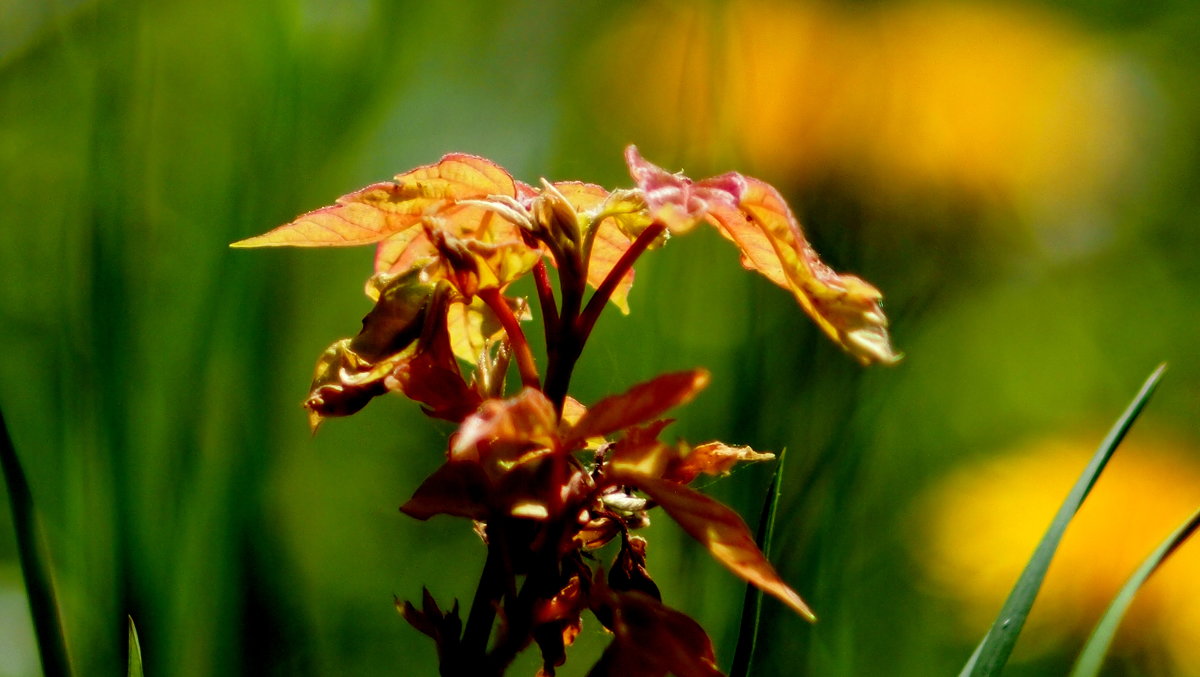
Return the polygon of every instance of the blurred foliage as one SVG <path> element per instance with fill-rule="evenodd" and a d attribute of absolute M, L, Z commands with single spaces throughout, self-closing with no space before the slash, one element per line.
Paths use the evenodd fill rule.
<path fill-rule="evenodd" d="M 822 619 L 812 628 L 768 601 L 757 667 L 765 673 L 936 675 L 957 670 L 988 623 L 960 620 L 973 602 L 944 580 L 979 583 L 969 561 L 934 585 L 921 564 L 946 534 L 922 520 L 919 493 L 961 462 L 983 463 L 1052 438 L 1096 441 L 1142 375 L 1161 359 L 1171 363 L 1170 377 L 1140 426 L 1168 440 L 1179 468 L 1151 484 L 1184 482 L 1200 460 L 1197 435 L 1200 251 L 1200 93 L 1193 76 L 1200 7 L 1190 0 L 976 4 L 880 0 L 845 4 L 496 2 L 479 5 L 371 0 L 113 2 L 0 0 L 0 352 L 0 398 L 47 529 L 70 650 L 83 676 L 124 670 L 127 614 L 137 621 L 148 675 L 433 673 L 433 650 L 394 613 L 391 594 L 414 599 L 424 583 L 440 598 L 469 597 L 484 556 L 475 536 L 440 521 L 413 523 L 395 509 L 439 462 L 448 430 L 395 397 L 309 437 L 299 404 L 320 349 L 354 330 L 370 303 L 361 293 L 370 251 L 229 251 L 226 243 L 267 229 L 350 190 L 457 150 L 489 156 L 524 180 L 575 178 L 626 186 L 619 149 L 636 141 L 651 160 L 700 176 L 735 168 L 784 186 L 823 258 L 880 286 L 905 363 L 866 372 L 824 342 L 785 294 L 739 269 L 734 251 L 713 235 L 678 240 L 640 262 L 629 317 L 605 316 L 577 373 L 573 394 L 585 403 L 666 370 L 708 365 L 714 374 L 709 392 L 680 413 L 679 436 L 790 450 L 775 559 Z M 648 560 L 666 598 L 706 626 L 726 662 L 732 657 L 742 586 L 659 519 Z M 0 675 L 37 673 L 7 514 L 0 519 Z M 707 489 L 748 516 L 756 513 L 770 470 L 752 468 Z M 1012 666 L 1009 674 L 1060 674 L 1083 638 L 1071 632 Z M 1147 544 L 1114 531 L 1079 571 L 1119 551 L 1127 576 Z M 564 674 L 581 674 L 606 641 L 590 624 Z M 1168 674 L 1159 654 L 1133 652 L 1114 674 Z M 986 553 L 985 533 L 955 537 Z M 1138 446 L 1123 451 L 1135 483 Z M 1121 483 L 1120 455 L 1104 481 Z"/>

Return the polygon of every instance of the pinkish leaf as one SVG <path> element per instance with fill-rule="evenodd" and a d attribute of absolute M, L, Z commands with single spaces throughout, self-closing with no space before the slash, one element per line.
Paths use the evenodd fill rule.
<path fill-rule="evenodd" d="M 681 234 L 690 230 L 699 222 L 707 218 L 709 213 L 722 206 L 733 207 L 737 205 L 745 186 L 745 180 L 740 174 L 729 173 L 696 182 L 680 174 L 673 174 L 643 159 L 635 146 L 630 145 L 625 152 L 626 161 L 632 177 L 644 194 L 651 217 L 660 221 L 674 234 Z"/>

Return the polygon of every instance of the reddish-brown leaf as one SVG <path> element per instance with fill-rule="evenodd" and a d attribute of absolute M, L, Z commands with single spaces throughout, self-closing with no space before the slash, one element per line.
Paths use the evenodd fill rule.
<path fill-rule="evenodd" d="M 805 618 L 815 621 L 815 616 L 802 599 L 778 575 L 774 568 L 757 547 L 750 532 L 740 517 L 730 508 L 694 490 L 673 482 L 651 477 L 628 474 L 614 477 L 614 481 L 635 485 L 660 506 L 690 535 L 706 547 L 716 559 L 736 574 L 766 592 L 775 596 Z"/>
<path fill-rule="evenodd" d="M 379 299 L 363 321 L 363 328 L 357 336 L 337 342 L 324 353 L 318 362 L 306 406 L 314 429 L 326 417 L 349 415 L 359 410 L 372 398 L 388 391 L 399 391 L 424 405 L 427 415 L 458 422 L 472 412 L 481 401 L 479 394 L 464 381 L 450 346 L 449 332 L 446 324 L 450 290 L 446 285 L 436 287 L 423 283 L 419 274 L 415 271 L 403 275 L 378 277 Z"/>
<path fill-rule="evenodd" d="M 426 520 L 437 514 L 446 514 L 476 520 L 486 520 L 488 515 L 490 485 L 483 470 L 477 463 L 462 461 L 449 461 L 441 466 L 421 484 L 412 497 L 399 509 L 404 513 L 419 520 Z"/>
<path fill-rule="evenodd" d="M 638 536 L 626 536 L 623 540 L 621 548 L 608 575 L 608 583 L 611 589 L 617 591 L 636 591 L 641 592 L 661 602 L 661 594 L 656 584 L 650 576 L 646 564 L 646 540 Z"/>
<path fill-rule="evenodd" d="M 414 346 L 406 347 L 392 357 L 376 363 L 369 363 L 349 348 L 350 339 L 342 339 L 330 346 L 318 359 L 309 395 L 303 404 L 309 412 L 309 424 L 314 433 L 325 418 L 347 416 L 359 411 L 372 399 L 387 392 L 383 380 L 396 364 L 411 357 L 415 350 Z"/>
<path fill-rule="evenodd" d="M 650 381 L 639 384 L 622 394 L 605 398 L 593 405 L 567 435 L 566 447 L 590 437 L 605 436 L 618 431 L 656 418 L 666 411 L 689 401 L 708 384 L 710 377 L 706 370 L 697 369 L 661 375 Z"/>
<path fill-rule="evenodd" d="M 593 611 L 614 632 L 615 638 L 599 661 L 588 674 L 592 677 L 663 677 L 670 674 L 680 677 L 720 677 L 711 641 L 701 626 L 688 616 L 664 605 L 650 596 L 636 591 L 620 592 L 609 589 L 598 575 L 593 590 Z"/>
<path fill-rule="evenodd" d="M 349 415 L 358 411 L 371 399 L 387 391 L 384 380 L 398 365 L 410 359 L 420 349 L 416 344 L 434 314 L 429 311 L 430 306 L 441 302 L 434 287 L 423 283 L 416 274 L 393 277 L 382 283 L 377 303 L 363 320 L 362 330 L 356 337 L 335 342 L 318 360 L 308 398 L 304 404 L 310 413 L 310 423 L 314 430 L 325 417 Z"/>

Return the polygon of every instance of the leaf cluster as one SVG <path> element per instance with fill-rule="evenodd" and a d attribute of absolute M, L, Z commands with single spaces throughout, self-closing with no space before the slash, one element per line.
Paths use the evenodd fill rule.
<path fill-rule="evenodd" d="M 459 153 L 359 190 L 236 247 L 375 245 L 375 263 L 365 291 L 375 304 L 356 336 L 335 341 L 319 358 L 306 404 L 314 430 L 326 418 L 354 414 L 376 396 L 395 391 L 421 404 L 426 414 L 456 423 L 443 463 L 400 509 L 417 520 L 445 514 L 472 520 L 489 551 L 483 574 L 465 624 L 455 604 L 445 612 L 427 592 L 420 608 L 400 603 L 402 616 L 437 643 L 443 674 L 498 674 L 531 642 L 540 646 L 545 676 L 555 674 L 588 611 L 615 637 L 592 675 L 719 675 L 711 642 L 696 622 L 664 605 L 646 566 L 647 541 L 632 533 L 648 524 L 652 508 L 660 508 L 728 569 L 812 621 L 815 617 L 796 592 L 779 577 L 736 512 L 688 486 L 699 475 L 724 475 L 738 462 L 770 460 L 774 455 L 713 441 L 698 446 L 661 440 L 665 412 L 692 399 L 710 380 L 703 369 L 666 374 L 586 406 L 567 395 L 572 371 L 600 314 L 609 303 L 628 313 L 634 261 L 644 253 L 707 222 L 740 250 L 742 264 L 788 291 L 822 330 L 861 364 L 895 362 L 877 289 L 855 276 L 838 274 L 819 260 L 778 190 L 759 180 L 732 172 L 696 182 L 647 162 L 631 145 L 625 156 L 635 187 L 613 190 L 573 181 L 525 184 L 489 160 Z M 544 377 L 521 326 L 534 315 L 528 300 L 510 295 L 512 282 L 533 274 L 547 350 Z M 599 562 L 599 549 L 614 541 L 620 545 L 607 567 Z M 508 389 L 505 376 L 515 362 L 520 389 Z M 548 269 L 557 269 L 557 290 Z"/>

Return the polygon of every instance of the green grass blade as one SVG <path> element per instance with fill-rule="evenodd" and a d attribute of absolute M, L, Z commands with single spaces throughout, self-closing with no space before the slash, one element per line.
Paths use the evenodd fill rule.
<path fill-rule="evenodd" d="M 1121 417 L 1111 429 L 1063 502 L 1022 573 L 993 624 L 961 672 L 960 677 L 977 677 L 998 675 L 1007 662 L 1042 583 L 1051 560 L 1066 528 L 1088 494 L 1114 452 L 1155 391 L 1166 367 L 1163 363 L 1152 373 Z"/>
<path fill-rule="evenodd" d="M 128 617 L 128 664 L 127 677 L 143 677 L 143 668 L 140 644 L 135 625 L 132 617 Z"/>
<path fill-rule="evenodd" d="M 44 675 L 48 677 L 68 677 L 71 673 L 48 564 L 39 547 L 38 532 L 32 497 L 26 477 L 21 467 L 3 416 L 0 411 L 0 462 L 9 496 L 19 556 Z"/>
<path fill-rule="evenodd" d="M 747 584 L 743 604 L 737 644 L 729 677 L 748 677 L 757 642 L 761 618 L 762 590 L 751 584 Z M 786 449 L 780 452 L 774 474 L 763 504 L 756 536 L 756 542 L 765 556 L 770 557 L 776 517 L 781 494 L 781 487 Z"/>
<path fill-rule="evenodd" d="M 1085 645 L 1071 673 L 1071 677 L 1094 677 L 1099 674 L 1105 657 L 1118 627 L 1125 613 L 1139 589 L 1168 557 L 1193 534 L 1200 525 L 1200 510 L 1197 510 L 1148 557 L 1127 581 L 1107 608 Z"/>

